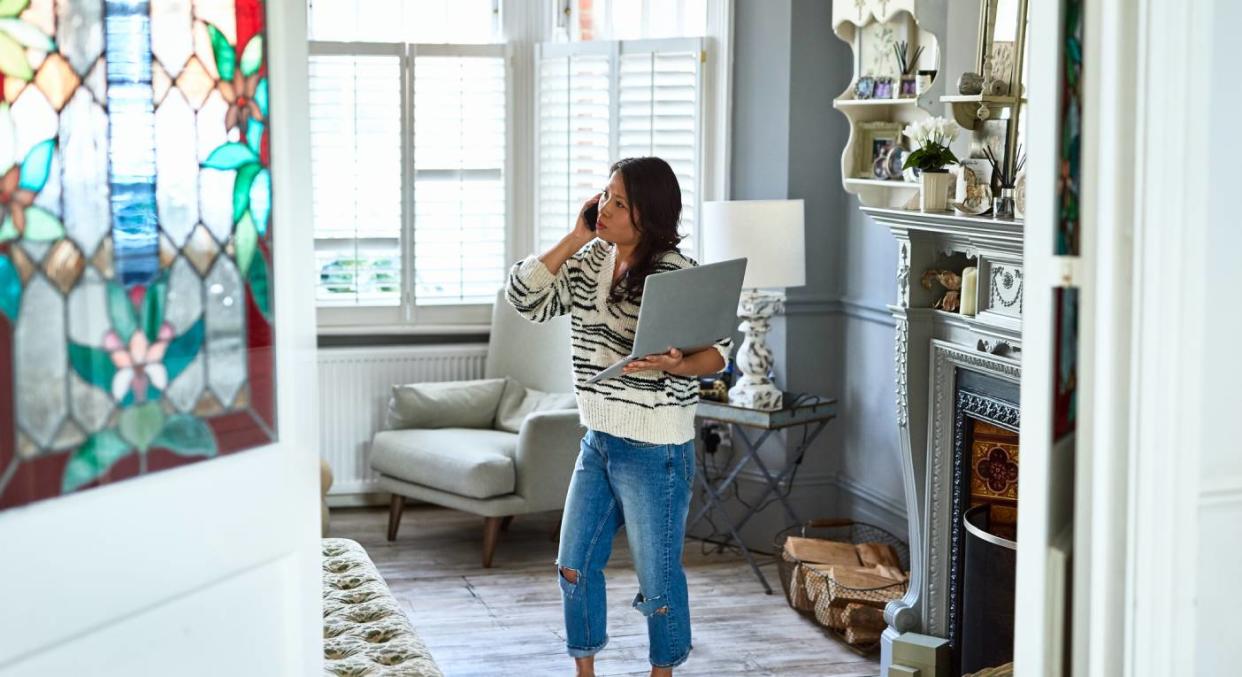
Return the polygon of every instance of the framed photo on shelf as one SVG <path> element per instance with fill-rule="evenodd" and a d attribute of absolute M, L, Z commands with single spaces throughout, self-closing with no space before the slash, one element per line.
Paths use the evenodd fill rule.
<path fill-rule="evenodd" d="M 875 171 L 878 162 L 885 159 L 885 155 L 890 148 L 901 146 L 902 138 L 902 126 L 899 122 L 859 122 L 858 127 L 860 136 L 856 152 L 857 162 L 855 176 L 861 178 L 877 178 Z"/>
<path fill-rule="evenodd" d="M 870 76 L 860 76 L 855 83 L 855 100 L 873 99 L 875 90 L 875 79 Z"/>

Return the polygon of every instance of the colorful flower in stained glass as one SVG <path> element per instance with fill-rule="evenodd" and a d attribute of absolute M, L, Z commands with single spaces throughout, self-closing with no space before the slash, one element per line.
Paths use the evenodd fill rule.
<path fill-rule="evenodd" d="M 91 3 L 0 1 L 0 279 L 0 509 L 241 450 L 270 439 L 275 431 L 269 265 L 272 200 L 266 138 L 268 99 L 262 0 L 101 0 Z"/>
<path fill-rule="evenodd" d="M 0 0 L 0 73 L 6 78 L 13 78 L 24 81 L 30 81 L 34 76 L 34 71 L 30 63 L 27 48 L 45 53 L 55 50 L 55 44 L 51 37 L 35 26 L 17 17 L 29 5 L 29 0 Z"/>

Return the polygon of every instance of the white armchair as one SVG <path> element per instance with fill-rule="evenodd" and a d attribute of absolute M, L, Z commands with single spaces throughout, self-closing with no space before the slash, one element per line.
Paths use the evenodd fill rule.
<path fill-rule="evenodd" d="M 484 377 L 494 381 L 470 383 L 472 394 L 460 406 L 474 408 L 443 420 L 468 421 L 473 427 L 432 427 L 435 422 L 418 427 L 382 431 L 373 436 L 370 465 L 380 474 L 379 485 L 393 494 L 388 525 L 388 540 L 395 540 L 406 497 L 484 516 L 483 567 L 490 567 L 500 531 L 515 515 L 562 509 L 584 429 L 580 425 L 577 409 L 535 410 L 517 423 L 502 419 L 506 410 L 520 414 L 538 401 L 527 399 L 525 409 L 519 404 L 528 387 L 536 399 L 546 393 L 572 393 L 568 316 L 543 324 L 534 324 L 517 315 L 501 293 L 495 304 Z M 517 425 L 517 432 L 496 429 Z M 570 397 L 553 398 L 566 403 Z"/>

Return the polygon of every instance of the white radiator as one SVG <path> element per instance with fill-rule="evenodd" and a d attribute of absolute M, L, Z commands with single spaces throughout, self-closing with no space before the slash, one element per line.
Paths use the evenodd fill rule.
<path fill-rule="evenodd" d="M 483 376 L 486 345 L 440 346 L 329 348 L 318 350 L 320 453 L 332 468 L 334 479 L 329 495 L 364 494 L 377 491 L 375 473 L 369 468 L 369 444 L 374 432 L 383 429 L 390 389 L 393 384 L 405 383 L 477 379 Z"/>

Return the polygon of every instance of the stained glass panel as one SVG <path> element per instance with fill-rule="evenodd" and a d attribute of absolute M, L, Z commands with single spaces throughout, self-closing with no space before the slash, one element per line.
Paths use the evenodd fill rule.
<path fill-rule="evenodd" d="M 6 0 L 0 3 L 0 41 L 18 48 L 0 50 L 0 362 L 0 510 L 271 442 L 275 430 L 270 266 L 272 213 L 263 0 Z"/>

